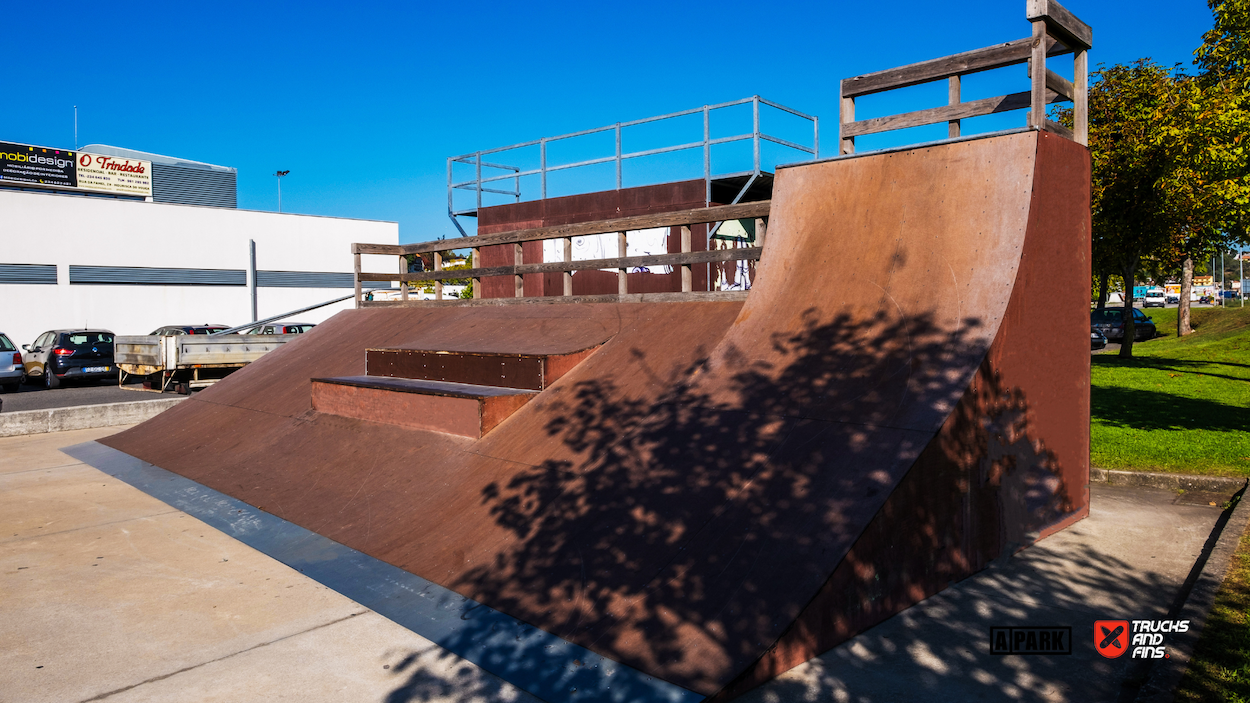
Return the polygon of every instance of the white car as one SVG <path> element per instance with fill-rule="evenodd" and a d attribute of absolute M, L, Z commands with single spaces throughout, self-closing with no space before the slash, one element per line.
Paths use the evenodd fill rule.
<path fill-rule="evenodd" d="M 1143 307 L 1165 307 L 1166 301 L 1166 293 L 1162 290 L 1150 290 L 1146 292 L 1144 299 Z"/>
<path fill-rule="evenodd" d="M 17 392 L 24 376 L 24 367 L 21 353 L 6 335 L 0 332 L 0 386 L 8 393 Z"/>

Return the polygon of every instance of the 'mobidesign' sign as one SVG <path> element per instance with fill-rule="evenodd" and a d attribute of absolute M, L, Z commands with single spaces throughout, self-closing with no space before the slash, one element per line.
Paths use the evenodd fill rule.
<path fill-rule="evenodd" d="M 75 152 L 27 145 L 0 142 L 0 180 L 65 187 L 77 187 Z"/>
<path fill-rule="evenodd" d="M 20 144 L 0 142 L 0 181 L 36 184 L 46 186 L 76 188 L 93 191 L 148 197 L 152 197 L 151 162 L 129 158 L 64 150 Z"/>

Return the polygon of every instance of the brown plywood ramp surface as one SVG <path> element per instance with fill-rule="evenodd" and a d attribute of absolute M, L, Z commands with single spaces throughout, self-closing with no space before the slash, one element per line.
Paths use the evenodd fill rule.
<path fill-rule="evenodd" d="M 1077 357 L 1067 335 L 1084 342 L 1083 332 L 1047 326 L 1047 338 L 1065 337 L 1039 349 L 1024 320 L 1043 295 L 1081 296 L 1088 286 L 1088 156 L 1085 149 L 1042 133 L 1031 132 L 781 169 L 777 177 L 767 242 L 754 289 L 746 302 L 350 310 L 148 423 L 108 439 L 108 445 L 213 487 L 618 661 L 695 692 L 726 697 L 753 686 L 1083 512 L 1079 444 L 1050 438 L 1074 425 L 1050 419 L 1058 408 L 1081 422 L 1080 388 L 1088 389 L 1088 351 Z M 480 440 L 320 414 L 309 404 L 310 378 L 363 374 L 366 348 L 470 350 L 489 339 L 493 350 L 531 355 L 603 344 Z M 1019 357 L 1041 351 L 1060 359 L 1046 370 L 1085 374 L 1059 391 L 1045 391 Z"/>

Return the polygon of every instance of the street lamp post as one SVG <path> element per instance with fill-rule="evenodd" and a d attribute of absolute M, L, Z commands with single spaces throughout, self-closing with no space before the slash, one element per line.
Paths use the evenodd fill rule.
<path fill-rule="evenodd" d="M 288 170 L 281 170 L 274 173 L 274 175 L 278 178 L 278 212 L 281 213 L 281 179 L 291 172 Z"/>

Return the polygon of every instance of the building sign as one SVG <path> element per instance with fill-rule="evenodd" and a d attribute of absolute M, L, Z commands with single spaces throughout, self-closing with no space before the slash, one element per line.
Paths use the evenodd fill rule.
<path fill-rule="evenodd" d="M 76 174 L 75 152 L 25 145 L 0 142 L 0 180 L 53 186 L 74 187 L 78 186 Z"/>
<path fill-rule="evenodd" d="M 151 162 L 128 158 L 79 152 L 77 160 L 77 184 L 79 188 L 96 191 L 151 197 L 152 193 L 151 172 Z"/>

